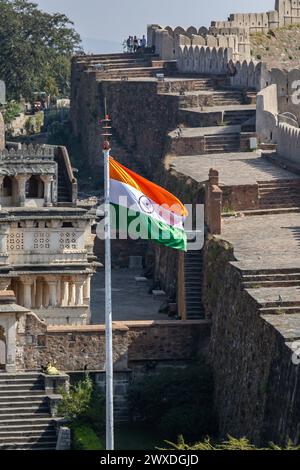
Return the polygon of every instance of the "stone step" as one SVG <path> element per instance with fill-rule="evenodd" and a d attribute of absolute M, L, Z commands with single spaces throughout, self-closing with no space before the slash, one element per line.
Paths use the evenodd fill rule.
<path fill-rule="evenodd" d="M 300 312 L 300 306 L 298 307 L 287 307 L 284 305 L 279 305 L 276 307 L 263 307 L 259 309 L 261 314 L 268 315 L 273 315 L 286 313 L 284 314 L 299 314 Z"/>
<path fill-rule="evenodd" d="M 10 390 L 9 385 L 7 389 L 7 387 L 1 387 L 0 390 L 0 398 L 9 394 L 10 397 L 25 396 L 30 398 L 32 396 L 41 396 L 44 391 L 44 390 L 39 388 L 32 390 L 30 390 L 22 386 L 17 386 L 12 390 Z"/>
<path fill-rule="evenodd" d="M 0 381 L 0 392 L 4 389 L 13 391 L 24 390 L 28 391 L 32 390 L 37 391 L 43 391 L 44 388 L 42 383 L 41 382 L 31 383 L 10 383 L 8 384 L 4 382 L 6 381 Z"/>
<path fill-rule="evenodd" d="M 41 440 L 43 441 L 36 440 L 32 440 L 29 442 L 20 443 L 20 442 L 16 444 L 12 443 L 0 444 L 0 451 L 3 450 L 35 450 L 44 451 L 55 450 L 56 446 L 56 438 L 51 438 L 53 439 Z"/>
<path fill-rule="evenodd" d="M 263 209 L 273 209 L 271 208 L 280 209 L 291 208 L 300 206 L 300 202 L 294 201 L 292 202 L 285 202 L 280 204 L 280 203 L 273 202 L 275 203 L 268 203 L 260 204 L 260 207 Z"/>
<path fill-rule="evenodd" d="M 40 392 L 36 394 L 26 392 L 26 394 L 19 393 L 15 394 L 10 393 L 6 392 L 6 395 L 3 391 L 0 396 L 0 406 L 5 404 L 16 403 L 28 402 L 37 403 L 44 401 L 46 399 L 46 395 Z"/>
<path fill-rule="evenodd" d="M 35 406 L 21 406 L 1 407 L 0 405 L 0 422 L 4 416 L 4 418 L 9 417 L 15 416 L 22 417 L 35 416 L 37 417 L 46 415 L 49 416 L 48 414 L 49 408 L 46 403 L 44 404 L 43 404 Z"/>
<path fill-rule="evenodd" d="M 283 273 L 271 272 L 273 273 L 265 274 L 243 274 L 243 280 L 247 282 L 254 282 L 259 281 L 257 282 L 266 281 L 290 281 L 299 280 L 300 282 L 300 272 Z"/>
<path fill-rule="evenodd" d="M 294 185 L 287 184 L 283 186 L 268 187 L 266 188 L 260 188 L 259 186 L 259 194 L 263 195 L 274 194 L 283 194 L 291 192 L 297 194 L 300 189 L 300 184 Z"/>
<path fill-rule="evenodd" d="M 42 384 L 44 379 L 39 376 L 35 378 L 22 377 L 20 378 L 9 378 L 5 376 L 0 375 L 0 385 L 3 384 L 11 385 L 12 384 Z"/>
<path fill-rule="evenodd" d="M 266 187 L 264 188 L 271 187 L 281 187 L 284 185 L 299 185 L 300 181 L 299 179 L 285 179 L 287 180 L 271 181 L 258 181 L 258 184 L 260 188 Z"/>
<path fill-rule="evenodd" d="M 43 379 L 43 375 L 42 374 L 37 372 L 37 373 L 31 372 L 33 373 L 18 373 L 14 374 L 3 372 L 1 372 L 0 375 L 0 381 L 3 380 L 11 380 L 30 379 L 38 379 L 42 380 Z"/>
<path fill-rule="evenodd" d="M 292 281 L 294 280 L 279 281 L 281 280 L 275 281 L 263 281 L 243 282 L 243 286 L 246 288 L 271 287 L 288 287 L 299 286 L 300 288 L 300 279 Z"/>
<path fill-rule="evenodd" d="M 0 444 L 17 444 L 22 443 L 20 444 L 26 443 L 31 444 L 37 442 L 41 442 L 45 441 L 50 442 L 56 442 L 56 434 L 54 430 L 51 431 L 43 433 L 28 433 L 28 435 L 9 435 L 8 433 L 7 437 L 0 437 Z"/>
<path fill-rule="evenodd" d="M 259 268 L 245 269 L 243 268 L 241 272 L 243 279 L 247 276 L 277 276 L 300 275 L 300 268 L 296 267 L 280 268 L 276 269 L 272 268 L 267 268 L 263 267 L 265 268 Z"/>
<path fill-rule="evenodd" d="M 278 301 L 270 301 L 260 302 L 260 306 L 263 308 L 269 308 L 273 307 L 274 308 L 283 307 L 285 308 L 289 307 L 294 308 L 300 308 L 300 301 L 298 300 L 291 300 L 289 301 L 280 302 Z"/>
<path fill-rule="evenodd" d="M 289 207 L 285 208 L 263 208 L 247 211 L 240 212 L 245 216 L 255 216 L 268 215 L 272 215 L 290 213 L 299 213 L 300 211 L 300 207 Z"/>
<path fill-rule="evenodd" d="M 5 416 L 1 415 L 0 420 L 0 432 L 1 432 L 4 426 L 11 426 L 18 427 L 20 426 L 25 427 L 23 426 L 29 427 L 33 426 L 33 427 L 45 425 L 53 424 L 54 422 L 53 418 L 48 414 L 45 415 L 35 416 L 32 417 L 27 415 L 21 419 L 19 415 L 12 416 L 12 414 L 5 418 Z"/>

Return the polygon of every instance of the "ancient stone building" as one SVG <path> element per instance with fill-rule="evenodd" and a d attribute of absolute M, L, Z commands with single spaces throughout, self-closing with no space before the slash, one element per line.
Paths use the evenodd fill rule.
<path fill-rule="evenodd" d="M 41 146 L 36 147 L 16 144 L 7 144 L 0 152 L 0 282 L 2 291 L 13 291 L 16 301 L 16 313 L 22 308 L 35 313 L 39 319 L 50 325 L 81 325 L 90 323 L 90 280 L 94 271 L 93 240 L 91 229 L 93 217 L 88 211 L 77 206 L 77 185 L 66 149 L 61 147 Z M 13 350 L 15 325 L 16 318 L 8 312 L 0 315 L 1 335 L 8 338 L 8 347 Z M 0 141 L 4 141 L 3 126 Z M 8 363 L 14 362 L 8 353 Z"/>

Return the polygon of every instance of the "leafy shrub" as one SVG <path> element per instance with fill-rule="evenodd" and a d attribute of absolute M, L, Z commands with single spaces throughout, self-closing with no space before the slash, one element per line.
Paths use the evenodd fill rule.
<path fill-rule="evenodd" d="M 72 426 L 72 450 L 106 450 L 103 444 L 93 429 L 89 425 L 82 423 L 80 423 Z"/>
<path fill-rule="evenodd" d="M 105 408 L 105 401 L 106 403 L 105 397 L 98 387 L 94 387 L 88 409 L 84 415 L 84 421 L 90 423 L 92 427 L 98 435 L 104 434 L 105 430 L 106 413 Z"/>
<path fill-rule="evenodd" d="M 4 120 L 6 124 L 10 124 L 21 112 L 21 108 L 19 104 L 15 101 L 10 101 L 7 105 L 4 114 Z"/>
<path fill-rule="evenodd" d="M 290 441 L 286 447 L 280 447 L 272 443 L 269 444 L 269 447 L 261 448 L 256 447 L 250 443 L 248 439 L 245 438 L 237 439 L 231 436 L 228 436 L 227 440 L 219 443 L 214 443 L 209 437 L 202 442 L 198 442 L 194 445 L 190 445 L 186 444 L 184 439 L 181 435 L 177 444 L 169 442 L 166 443 L 171 446 L 171 449 L 186 451 L 192 450 L 193 451 L 197 450 L 198 451 L 243 451 L 282 450 L 300 450 L 300 446 L 294 446 Z"/>
<path fill-rule="evenodd" d="M 162 433 L 170 438 L 175 438 L 184 432 L 189 439 L 195 439 L 215 431 L 215 418 L 213 410 L 213 384 L 211 372 L 206 366 L 200 366 L 187 369 L 173 370 L 161 372 L 155 376 L 150 377 L 137 382 L 132 385 L 129 390 L 129 404 L 132 417 L 151 426 L 156 428 L 157 432 Z"/>
<path fill-rule="evenodd" d="M 61 393 L 62 397 L 62 401 L 59 406 L 59 414 L 73 421 L 79 418 L 83 418 L 89 409 L 92 397 L 93 389 L 93 384 L 92 380 L 88 376 L 85 379 L 79 382 L 75 385 L 71 385 L 69 391 L 62 390 Z"/>

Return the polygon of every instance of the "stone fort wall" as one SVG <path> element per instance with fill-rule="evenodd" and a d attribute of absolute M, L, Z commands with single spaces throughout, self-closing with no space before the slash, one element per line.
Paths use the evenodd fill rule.
<path fill-rule="evenodd" d="M 218 413 L 221 436 L 225 437 L 234 431 L 234 436 L 242 438 L 246 435 L 251 441 L 259 445 L 275 442 L 285 444 L 290 439 L 295 443 L 299 443 L 300 399 L 299 365 L 294 364 L 292 360 L 293 354 L 291 340 L 269 323 L 267 318 L 260 315 L 259 306 L 253 298 L 244 290 L 239 272 L 231 263 L 234 259 L 233 248 L 227 243 L 213 238 L 208 241 L 205 248 L 205 294 L 206 312 L 212 319 L 212 328 L 209 357 L 213 366 L 215 383 L 215 401 Z"/>
<path fill-rule="evenodd" d="M 61 371 L 74 372 L 84 371 L 87 363 L 90 371 L 103 371 L 105 367 L 105 325 L 69 326 L 51 327 L 42 322 L 33 314 L 26 314 L 17 325 L 16 349 L 17 353 L 17 370 L 39 370 L 50 361 Z M 158 363 L 168 362 L 175 363 L 179 361 L 188 362 L 195 359 L 199 353 L 205 354 L 208 343 L 210 331 L 210 322 L 206 320 L 197 320 L 193 321 L 169 321 L 113 322 L 114 368 L 119 371 L 131 369 L 151 362 Z"/>
<path fill-rule="evenodd" d="M 199 28 L 192 26 L 186 29 L 179 26 L 173 29 L 170 26 L 164 27 L 157 25 L 148 25 L 148 46 L 155 46 L 156 53 L 164 60 L 178 60 L 178 49 L 182 46 L 206 46 L 211 48 L 215 47 L 217 48 L 230 49 L 234 60 L 241 60 L 250 59 L 250 49 L 249 30 L 242 28 L 211 28 L 201 27 Z"/>
<path fill-rule="evenodd" d="M 235 13 L 230 15 L 228 21 L 213 21 L 212 26 L 216 28 L 249 28 L 250 32 L 268 32 L 268 30 L 276 28 L 300 23 L 300 0 L 275 0 L 275 9 L 272 11 L 261 13 Z"/>

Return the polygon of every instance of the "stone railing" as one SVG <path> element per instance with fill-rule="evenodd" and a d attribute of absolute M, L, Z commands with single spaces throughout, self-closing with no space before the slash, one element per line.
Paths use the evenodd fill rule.
<path fill-rule="evenodd" d="M 90 320 L 90 310 L 89 306 L 85 305 L 78 306 L 74 305 L 75 306 L 57 307 L 49 308 L 33 309 L 34 312 L 44 321 L 50 326 L 71 325 L 74 327 L 78 327 L 89 324 Z"/>
<path fill-rule="evenodd" d="M 33 257 L 41 255 L 47 255 L 50 261 L 50 254 L 54 255 L 53 261 L 57 255 L 62 255 L 68 258 L 69 256 L 80 254 L 81 259 L 86 250 L 85 249 L 85 225 L 82 229 L 72 227 L 71 229 L 59 228 L 55 227 L 53 228 L 37 229 L 36 227 L 19 229 L 11 228 L 9 233 L 7 235 L 7 251 L 9 255 L 18 257 L 27 255 Z M 15 259 L 16 263 L 19 264 L 18 259 Z"/>
<path fill-rule="evenodd" d="M 180 46 L 177 51 L 178 60 L 177 65 L 179 71 L 186 73 L 213 74 L 227 74 L 227 65 L 232 56 L 232 50 L 228 48 L 229 49 L 218 48 L 218 49 L 205 46 Z"/>
<path fill-rule="evenodd" d="M 299 166 L 300 162 L 300 156 L 299 152 L 300 144 L 300 129 L 285 123 L 279 123 L 277 130 L 277 152 L 279 156 Z"/>
<path fill-rule="evenodd" d="M 256 119 L 256 123 L 257 135 L 260 141 L 265 143 L 273 141 L 275 136 L 274 132 L 278 123 L 278 112 L 277 89 L 277 85 L 273 84 L 265 88 L 257 94 Z"/>
<path fill-rule="evenodd" d="M 27 144 L 20 145 L 18 144 L 13 146 L 11 145 L 0 152 L 0 161 L 23 160 L 41 159 L 54 160 L 54 147 L 48 146 L 43 146 L 25 145 Z"/>

